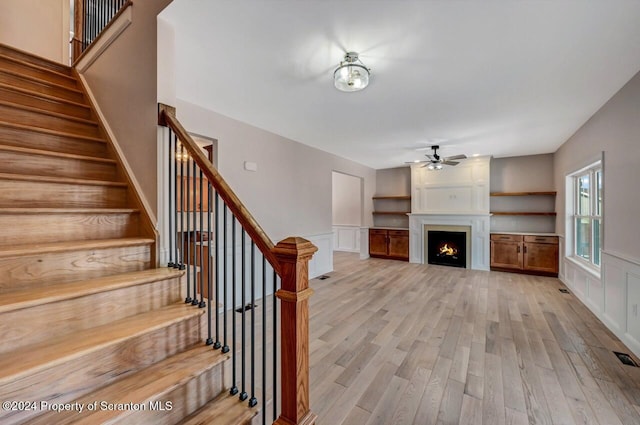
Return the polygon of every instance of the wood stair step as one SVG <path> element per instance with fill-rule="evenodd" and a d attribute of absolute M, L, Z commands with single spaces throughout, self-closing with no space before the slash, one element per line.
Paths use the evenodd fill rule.
<path fill-rule="evenodd" d="M 122 208 L 127 206 L 127 184 L 123 182 L 116 182 L 60 177 L 40 176 L 0 173 L 0 207 L 68 208 L 76 207 L 87 208 Z"/>
<path fill-rule="evenodd" d="M 0 69 L 21 73 L 26 75 L 72 88 L 78 88 L 76 77 L 71 75 L 36 64 L 29 61 L 10 56 L 0 52 Z"/>
<path fill-rule="evenodd" d="M 60 98 L 77 103 L 83 103 L 85 100 L 83 91 L 79 89 L 57 84 L 49 81 L 8 70 L 0 69 L 0 83 L 15 87 L 18 87 L 28 91 L 40 94 L 44 94 Z"/>
<path fill-rule="evenodd" d="M 222 377 L 220 371 L 223 363 L 229 356 L 211 348 L 211 346 L 199 345 L 168 358 L 156 364 L 89 394 L 75 401 L 85 406 L 97 400 L 113 404 L 129 404 L 144 405 L 147 411 L 98 410 L 91 412 L 86 409 L 80 413 L 71 411 L 65 412 L 49 412 L 35 419 L 30 425 L 45 425 L 54 423 L 58 425 L 75 424 L 104 424 L 127 423 L 160 425 L 161 424 L 172 424 L 188 415 L 222 391 Z M 158 402 L 166 408 L 166 401 L 171 403 L 170 410 L 152 410 L 152 406 Z"/>
<path fill-rule="evenodd" d="M 0 144 L 0 173 L 23 174 L 58 177 L 79 178 L 112 181 L 116 178 L 117 162 L 113 159 L 36 149 Z"/>
<path fill-rule="evenodd" d="M 0 250 L 6 246 L 11 246 L 29 241 L 37 240 L 44 243 L 92 239 L 112 239 L 138 236 L 140 210 L 132 209 L 84 208 L 80 209 L 42 208 L 0 208 L 0 229 L 3 229 L 3 234 L 0 240 Z"/>
<path fill-rule="evenodd" d="M 68 134 L 96 138 L 100 138 L 100 129 L 97 122 L 69 117 L 48 111 L 4 101 L 0 101 L 0 115 L 4 121 L 8 121 L 14 124 L 42 129 L 54 129 L 59 132 L 63 132 Z"/>
<path fill-rule="evenodd" d="M 232 396 L 225 392 L 210 402 L 198 411 L 181 421 L 178 425 L 205 425 L 209 424 L 222 425 L 243 425 L 250 424 L 252 419 L 258 414 L 258 408 L 249 408 L 246 401 L 240 402 L 237 396 Z"/>
<path fill-rule="evenodd" d="M 26 244 L 3 248 L 0 252 L 0 292 L 16 291 L 21 289 L 40 290 L 59 283 L 67 283 L 131 272 L 145 270 L 150 267 L 150 252 L 154 239 L 138 237 L 131 238 L 45 243 L 34 241 Z"/>
<path fill-rule="evenodd" d="M 0 96 L 3 100 L 26 106 L 28 106 L 59 113 L 64 115 L 87 119 L 91 118 L 91 107 L 83 101 L 80 102 L 72 101 L 63 97 L 57 96 L 51 94 L 41 93 L 30 90 L 24 88 L 6 84 L 0 82 Z"/>
<path fill-rule="evenodd" d="M 201 341 L 199 326 L 200 316 L 206 311 L 183 303 L 172 305 L 81 331 L 71 333 L 67 336 L 44 341 L 0 354 L 0 400 L 46 400 L 52 403 L 68 402 L 93 391 L 118 379 L 149 366 L 186 349 Z M 0 412 L 0 421 L 19 421 L 39 413 L 34 411 L 18 412 Z"/>
<path fill-rule="evenodd" d="M 0 347 L 0 353 L 12 350 L 47 339 L 56 338 L 74 332 L 101 325 L 158 308 L 184 300 L 181 291 L 180 279 L 184 272 L 165 268 L 159 268 L 67 283 L 61 283 L 38 289 L 34 291 L 32 287 L 10 292 L 0 293 L 0 312 L 2 316 L 0 323 L 0 337 L 4 343 Z"/>
<path fill-rule="evenodd" d="M 15 47 L 0 43 L 0 54 L 7 56 L 11 56 L 26 62 L 31 62 L 41 67 L 50 69 L 59 73 L 70 75 L 74 75 L 71 67 L 33 54 L 19 49 Z"/>
<path fill-rule="evenodd" d="M 51 136 L 61 136 L 66 138 L 83 140 L 88 141 L 97 142 L 101 142 L 105 143 L 104 139 L 100 137 L 77 134 L 64 131 L 52 130 L 48 128 L 32 126 L 0 120 L 0 126 L 12 128 L 22 130 L 26 132 L 31 132 L 42 133 Z"/>

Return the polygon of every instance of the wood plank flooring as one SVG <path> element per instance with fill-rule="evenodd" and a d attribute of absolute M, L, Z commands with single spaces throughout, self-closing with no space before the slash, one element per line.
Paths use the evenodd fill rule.
<path fill-rule="evenodd" d="M 419 265 L 380 259 L 359 260 L 358 254 L 336 252 L 334 256 L 334 271 L 327 280 L 312 279 L 311 286 L 316 291 L 310 302 L 310 350 L 311 408 L 318 416 L 317 425 L 458 424 L 482 425 L 533 424 L 640 424 L 640 369 L 622 365 L 611 351 L 631 352 L 573 295 L 558 292 L 564 285 L 554 278 Z"/>

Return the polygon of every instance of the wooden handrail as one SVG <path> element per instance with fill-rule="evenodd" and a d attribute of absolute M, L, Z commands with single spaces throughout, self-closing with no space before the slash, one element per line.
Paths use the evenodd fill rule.
<path fill-rule="evenodd" d="M 281 271 L 280 264 L 274 253 L 274 244 L 262 228 L 226 182 L 213 166 L 194 140 L 184 128 L 175 116 L 175 109 L 167 105 L 159 104 L 159 124 L 171 128 L 187 150 L 189 154 L 199 167 L 233 214 L 277 273 L 281 276 Z"/>

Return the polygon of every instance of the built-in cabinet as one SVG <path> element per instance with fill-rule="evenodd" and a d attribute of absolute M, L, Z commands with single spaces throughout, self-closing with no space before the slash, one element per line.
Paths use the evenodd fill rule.
<path fill-rule="evenodd" d="M 373 196 L 373 205 L 374 209 L 372 213 L 373 217 L 374 227 L 393 227 L 404 228 L 408 227 L 408 215 L 411 211 L 411 196 L 407 195 L 392 195 L 388 196 Z"/>
<path fill-rule="evenodd" d="M 507 234 L 491 233 L 491 270 L 511 271 L 558 276 L 558 264 L 559 242 L 557 236 L 517 234 Z"/>
<path fill-rule="evenodd" d="M 409 257 L 409 231 L 402 229 L 389 229 L 371 228 L 369 231 L 369 255 L 372 257 L 394 259 L 408 261 Z"/>

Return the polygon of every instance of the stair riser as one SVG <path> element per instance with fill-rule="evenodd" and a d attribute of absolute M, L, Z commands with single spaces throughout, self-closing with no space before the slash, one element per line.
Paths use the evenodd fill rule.
<path fill-rule="evenodd" d="M 90 109 L 80 106 L 52 99 L 37 96 L 14 90 L 4 87 L 0 87 L 0 99 L 21 105 L 33 107 L 49 111 L 63 114 L 79 118 L 90 119 L 91 115 Z"/>
<path fill-rule="evenodd" d="M 150 311 L 182 300 L 179 287 L 179 278 L 143 284 L 32 307 L 4 313 L 0 322 L 0 338 L 3 342 L 0 346 L 0 353 L 74 332 L 110 323 L 110 322 Z"/>
<path fill-rule="evenodd" d="M 22 61 L 31 63 L 35 65 L 68 75 L 72 75 L 71 68 L 65 66 L 61 64 L 57 64 L 35 56 L 16 50 L 4 45 L 0 44 L 0 54 L 14 58 Z"/>
<path fill-rule="evenodd" d="M 158 411 L 160 410 L 151 411 L 127 412 L 130 414 L 122 415 L 109 423 L 114 424 L 159 425 L 172 425 L 177 423 L 203 406 L 208 402 L 220 394 L 224 389 L 222 385 L 223 379 L 223 368 L 220 363 L 213 368 L 204 372 L 183 385 L 179 386 L 169 393 L 158 398 L 161 402 L 171 402 L 172 406 L 172 410 Z M 90 423 L 101 423 L 91 419 Z"/>
<path fill-rule="evenodd" d="M 64 86 L 72 88 L 78 88 L 77 81 L 73 78 L 69 78 L 51 71 L 33 67 L 23 63 L 13 61 L 4 57 L 0 57 L 0 69 L 4 69 L 10 71 L 30 76 Z"/>
<path fill-rule="evenodd" d="M 26 153 L 0 150 L 0 173 L 7 173 L 29 175 L 59 177 L 79 178 L 95 180 L 112 181 L 116 181 L 116 164 L 70 158 L 63 158 L 59 157 Z"/>
<path fill-rule="evenodd" d="M 62 242 L 95 239 L 111 239 L 138 236 L 139 213 L 107 214 L 103 213 L 93 214 L 43 214 L 0 214 L 0 229 L 3 229 L 0 244 L 0 248 L 19 244 L 23 244 L 27 241 L 35 241 L 42 243 Z"/>
<path fill-rule="evenodd" d="M 91 353 L 82 355 L 28 376 L 0 385 L 0 392 L 5 400 L 47 400 L 51 403 L 69 402 L 100 387 L 162 360 L 183 350 L 201 341 L 197 317 L 192 317 L 185 320 L 125 341 L 109 345 Z M 32 411 L 16 412 L 0 411 L 0 423 L 17 423 L 40 413 Z"/>
<path fill-rule="evenodd" d="M 6 105 L 0 104 L 0 116 L 4 120 L 11 123 L 40 128 L 50 129 L 75 135 L 91 137 L 100 137 L 100 132 L 98 126 L 55 116 L 51 116 L 46 114 L 16 108 Z"/>
<path fill-rule="evenodd" d="M 13 258 L 0 258 L 0 292 L 28 288 L 35 288 L 53 285 L 63 282 L 70 282 L 111 275 L 148 269 L 150 265 L 150 245 L 75 251 L 28 256 Z"/>
<path fill-rule="evenodd" d="M 56 152 L 68 153 L 98 157 L 103 158 L 107 157 L 107 152 L 106 143 L 85 140 L 52 135 L 31 131 L 17 129 L 0 125 L 0 143 L 7 145 L 37 149 L 48 150 Z"/>
<path fill-rule="evenodd" d="M 45 81 L 37 81 L 7 73 L 0 70 L 0 83 L 1 83 L 35 92 L 53 96 L 78 103 L 83 103 L 85 102 L 83 93 L 63 87 L 51 84 Z"/>
<path fill-rule="evenodd" d="M 126 188 L 122 187 L 102 186 L 84 185 L 6 180 L 0 180 L 0 206 L 5 208 L 14 207 L 54 208 L 71 207 L 122 208 L 126 206 Z"/>

